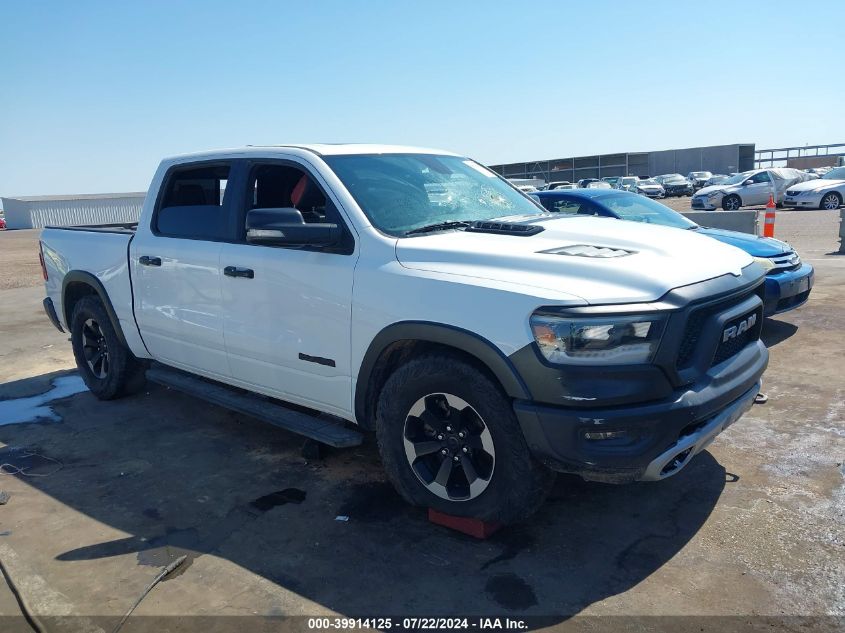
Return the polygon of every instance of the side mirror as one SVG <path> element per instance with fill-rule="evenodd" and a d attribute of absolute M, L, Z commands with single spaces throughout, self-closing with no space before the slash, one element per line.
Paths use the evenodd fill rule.
<path fill-rule="evenodd" d="M 750 179 L 747 180 L 743 182 L 743 186 L 747 186 L 753 184 L 753 181 Z"/>
<path fill-rule="evenodd" d="M 305 223 L 301 212 L 294 208 L 261 208 L 251 210 L 247 213 L 246 222 L 246 241 L 253 244 L 276 246 L 327 246 L 335 244 L 341 240 L 342 232 L 338 224 L 328 223 Z"/>

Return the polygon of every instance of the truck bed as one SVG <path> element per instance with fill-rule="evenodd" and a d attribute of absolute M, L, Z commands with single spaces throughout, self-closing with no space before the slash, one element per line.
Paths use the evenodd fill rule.
<path fill-rule="evenodd" d="M 75 231 L 96 232 L 133 234 L 137 231 L 138 222 L 134 223 L 118 223 L 110 224 L 88 225 L 59 226 L 47 225 L 44 229 Z"/>
<path fill-rule="evenodd" d="M 128 261 L 129 245 L 134 237 L 137 224 L 110 224 L 86 226 L 44 227 L 40 239 L 47 274 L 46 287 L 47 295 L 52 301 L 61 324 L 68 330 L 70 315 L 63 304 L 65 288 L 86 275 L 95 277 L 106 293 L 127 336 L 138 334 L 133 315 L 132 286 Z"/>

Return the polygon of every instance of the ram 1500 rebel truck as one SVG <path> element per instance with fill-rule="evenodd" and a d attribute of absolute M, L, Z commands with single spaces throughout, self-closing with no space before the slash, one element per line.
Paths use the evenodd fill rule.
<path fill-rule="evenodd" d="M 328 444 L 347 446 L 360 442 L 361 430 L 375 432 L 386 473 L 401 495 L 411 503 L 448 513 L 508 523 L 524 518 L 544 500 L 557 470 L 607 482 L 657 481 L 675 474 L 753 404 L 769 354 L 760 340 L 764 271 L 747 253 L 690 231 L 597 218 L 551 215 L 496 174 L 471 159 L 443 151 L 372 145 L 259 146 L 164 159 L 153 179 L 137 225 L 47 228 L 40 239 L 46 284 L 45 310 L 56 327 L 69 331 L 79 371 L 93 394 L 105 400 L 136 389 L 146 377 L 272 422 Z"/>

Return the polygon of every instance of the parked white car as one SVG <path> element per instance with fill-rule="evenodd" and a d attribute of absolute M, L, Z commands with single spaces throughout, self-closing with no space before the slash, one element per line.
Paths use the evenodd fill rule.
<path fill-rule="evenodd" d="M 820 178 L 802 182 L 788 188 L 782 204 L 787 207 L 834 210 L 839 208 L 845 199 L 845 167 L 838 167 L 829 171 Z"/>
<path fill-rule="evenodd" d="M 769 168 L 753 170 L 738 174 L 717 185 L 702 188 L 692 197 L 691 204 L 692 209 L 714 210 L 720 207 L 725 210 L 737 210 L 744 206 L 762 205 L 767 204 L 770 194 L 774 195 L 776 203 L 783 201 L 787 188 L 804 180 L 805 174 L 795 169 L 787 168 Z"/>
<path fill-rule="evenodd" d="M 615 186 L 616 189 L 635 192 L 637 188 L 637 184 L 639 183 L 639 178 L 634 176 L 629 176 L 627 177 L 623 177 L 618 180 Z"/>

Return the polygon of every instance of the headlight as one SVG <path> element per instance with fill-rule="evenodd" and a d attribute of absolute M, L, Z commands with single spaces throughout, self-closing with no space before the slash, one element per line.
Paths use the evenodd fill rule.
<path fill-rule="evenodd" d="M 715 191 L 707 194 L 707 198 L 713 198 L 724 194 L 723 193 L 722 191 Z"/>
<path fill-rule="evenodd" d="M 753 260 L 761 266 L 767 272 L 775 268 L 775 264 L 773 260 L 763 257 L 753 257 Z"/>
<path fill-rule="evenodd" d="M 551 363 L 591 365 L 638 364 L 650 362 L 655 352 L 665 325 L 665 317 L 645 315 L 633 316 L 614 316 L 581 318 L 535 313 L 530 320 L 533 335 L 544 357 Z"/>

